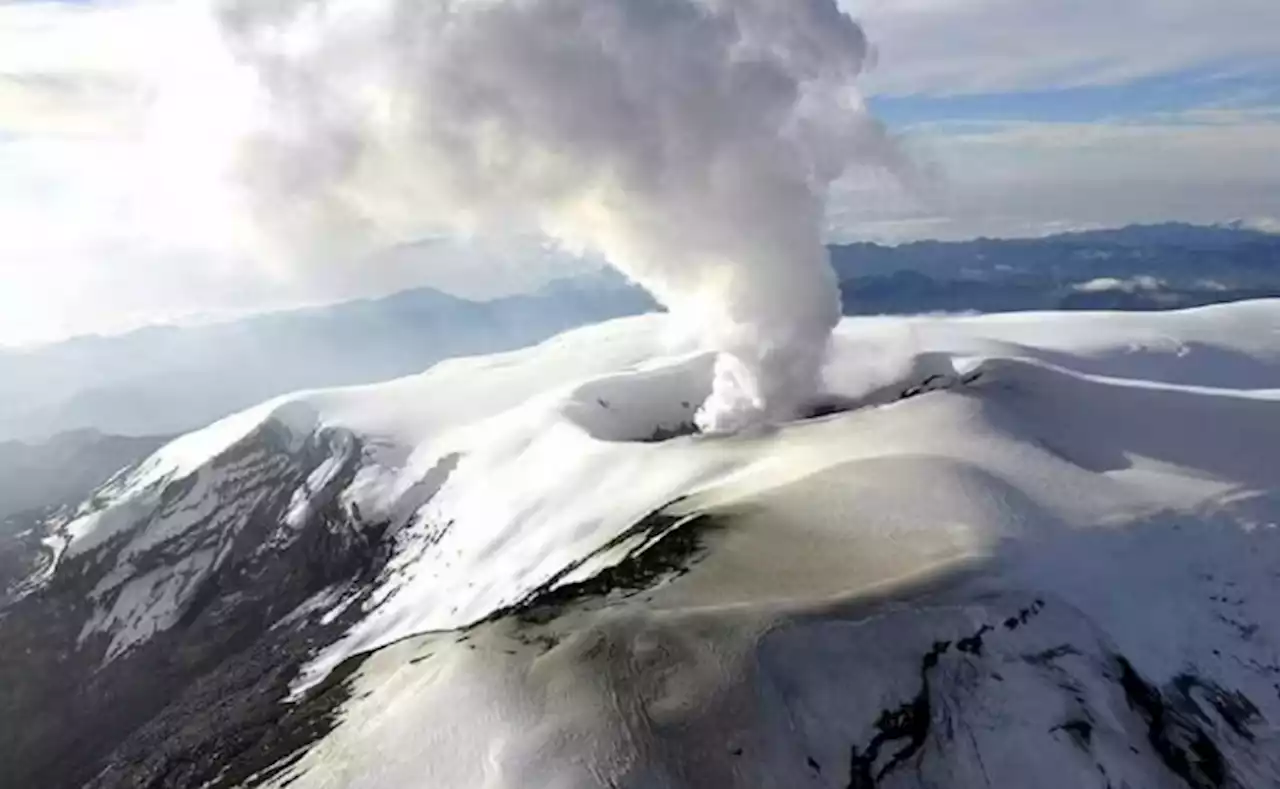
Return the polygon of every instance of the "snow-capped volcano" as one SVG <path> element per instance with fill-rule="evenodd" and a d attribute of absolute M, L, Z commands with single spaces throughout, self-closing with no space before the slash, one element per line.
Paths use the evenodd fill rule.
<path fill-rule="evenodd" d="M 731 436 L 691 435 L 693 414 L 709 393 L 714 361 L 655 314 L 573 331 L 526 351 L 451 361 L 395 383 L 287 395 L 177 440 L 108 483 L 89 502 L 46 523 L 45 551 L 0 614 L 0 639 L 25 647 L 0 657 L 0 676 L 28 689 L 0 691 L 0 715 L 37 722 L 0 740 L 0 754 L 26 786 L 557 787 L 1280 786 L 1280 540 L 1280 301 L 1259 301 L 1173 313 L 1033 313 L 997 316 L 847 319 L 837 328 L 816 417 Z"/>

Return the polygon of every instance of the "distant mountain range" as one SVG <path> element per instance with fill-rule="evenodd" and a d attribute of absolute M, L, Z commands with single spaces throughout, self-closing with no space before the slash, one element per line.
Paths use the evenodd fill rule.
<path fill-rule="evenodd" d="M 152 327 L 114 337 L 85 337 L 30 350 L 0 351 L 0 439 L 37 439 L 68 430 L 91 428 L 114 434 L 139 435 L 183 432 L 282 393 L 316 387 L 368 383 L 418 372 L 445 358 L 506 350 L 528 345 L 573 327 L 655 309 L 651 298 L 616 277 L 602 275 L 552 283 L 535 293 L 482 302 L 468 301 L 425 287 L 382 298 L 261 315 L 226 323 L 189 327 Z"/>
<path fill-rule="evenodd" d="M 939 311 L 993 312 L 1035 309 L 1110 309 L 1133 310 L 1168 309 L 1280 295 L 1280 236 L 1233 225 L 1203 226 L 1171 223 L 1063 234 L 1033 239 L 980 239 L 964 242 L 916 242 L 892 247 L 863 243 L 832 247 L 833 263 L 841 280 L 846 314 L 894 314 Z"/>
<path fill-rule="evenodd" d="M 0 590 L 4 589 L 23 569 L 23 555 L 39 546 L 40 535 L 31 529 L 60 507 L 73 506 L 83 501 L 118 471 L 141 460 L 161 446 L 168 438 L 159 436 L 129 437 L 105 435 L 92 430 L 77 430 L 59 434 L 44 442 L 30 444 L 14 441 L 0 441 Z"/>
<path fill-rule="evenodd" d="M 0 442 L 0 537 L 5 536 L 7 519 L 14 514 L 37 512 L 62 504 L 79 502 L 117 471 L 141 459 L 159 447 L 166 439 L 162 437 L 129 437 L 105 435 L 92 430 L 79 430 L 62 433 L 44 442 L 33 445 L 15 441 Z M 56 474 L 50 474 L 49 469 L 56 469 Z"/>
<path fill-rule="evenodd" d="M 569 328 L 657 308 L 646 293 L 607 273 L 552 283 L 535 293 L 484 302 L 467 301 L 430 289 L 411 290 L 385 298 L 262 315 L 221 324 L 192 327 L 154 327 L 115 337 L 87 337 L 25 351 L 0 351 L 0 439 L 40 439 L 67 430 L 87 428 L 123 435 L 167 434 L 188 430 L 278 394 L 307 388 L 376 382 L 416 372 L 450 356 L 498 352 L 533 343 Z M 1280 295 L 1280 237 L 1241 226 L 1198 226 L 1174 223 L 1065 234 L 1033 239 L 981 239 L 964 242 L 917 242 L 895 246 L 861 243 L 831 247 L 833 264 L 840 278 L 846 315 L 1042 309 L 1163 309 Z"/>

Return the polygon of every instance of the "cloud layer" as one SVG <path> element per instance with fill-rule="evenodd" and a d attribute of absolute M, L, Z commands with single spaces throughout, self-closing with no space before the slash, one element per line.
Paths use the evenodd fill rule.
<path fill-rule="evenodd" d="M 891 180 L 862 178 L 840 184 L 828 208 L 828 236 L 898 238 L 1044 232 L 1061 227 L 1173 218 L 1206 221 L 1280 214 L 1280 122 L 1275 111 L 1280 60 L 1272 31 L 1280 27 L 1280 5 L 1270 0 L 1040 0 L 841 0 L 874 42 L 873 69 L 859 81 L 875 102 L 893 96 L 926 103 L 938 96 L 983 92 L 1002 110 L 999 120 L 966 115 L 973 102 L 931 104 L 894 128 L 921 161 L 938 164 L 938 188 L 927 195 L 897 193 Z M 202 3 L 183 0 L 115 0 L 90 3 L 42 2 L 0 3 L 0 275 L 0 344 L 94 330 L 117 330 L 166 316 L 263 308 L 381 292 L 416 283 L 435 283 L 476 295 L 498 282 L 522 287 L 558 270 L 541 248 L 526 256 L 515 241 L 486 256 L 503 274 L 468 279 L 463 250 L 426 248 L 417 266 L 365 267 L 338 254 L 331 265 L 289 269 L 241 252 L 244 228 L 222 176 L 232 164 L 219 141 L 260 124 L 263 98 L 256 70 L 228 54 L 222 30 Z M 1036 106 L 1066 106 L 1052 91 L 1070 85 L 1111 85 L 1124 92 L 1155 76 L 1175 91 L 1179 80 L 1225 75 L 1258 86 L 1253 95 L 1218 95 L 1201 83 L 1170 111 L 1134 110 L 1145 101 L 1113 100 L 1109 114 L 1078 118 L 1046 117 Z M 305 25 L 277 43 L 300 57 L 309 45 Z M 404 223 L 387 221 L 386 236 L 404 236 Z M 372 20 L 349 19 L 356 39 Z M 1023 102 L 1022 91 L 1041 91 L 1040 105 Z M 326 55 L 341 64 L 340 46 Z"/>
<path fill-rule="evenodd" d="M 1280 28 L 1280 5 L 1270 0 L 1227 0 L 1211 3 L 1200 0 L 842 0 L 842 5 L 861 21 L 879 51 L 878 66 L 869 76 L 869 91 L 896 95 L 1006 92 L 1085 85 L 1118 84 L 1156 75 L 1204 69 L 1236 72 L 1280 67 L 1274 31 Z"/>

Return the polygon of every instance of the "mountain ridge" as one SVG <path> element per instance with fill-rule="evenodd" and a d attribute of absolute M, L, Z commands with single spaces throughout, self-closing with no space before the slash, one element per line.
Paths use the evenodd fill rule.
<path fill-rule="evenodd" d="M 1279 516 L 1280 300 L 1157 313 L 1028 313 L 970 317 L 848 318 L 837 331 L 822 416 L 739 436 L 651 438 L 657 427 L 680 424 L 708 388 L 712 359 L 653 314 L 578 329 L 522 351 L 450 361 L 393 383 L 285 395 L 179 439 L 41 528 L 44 549 L 19 597 L 0 609 L 0 719 L 27 723 L 0 740 L 13 775 L 47 787 L 323 786 L 336 775 L 351 788 L 550 785 L 695 787 L 1000 785 L 1253 787 L 1280 781 L 1275 745 L 1280 622 L 1271 606 L 1280 555 L 1270 524 Z M 132 698 L 160 686 L 165 698 Z"/>
<path fill-rule="evenodd" d="M 592 276 L 552 283 L 535 293 L 476 303 L 428 289 L 410 290 L 386 297 L 251 317 L 237 322 L 185 328 L 155 327 L 118 337 L 90 337 L 27 352 L 0 351 L 0 438 L 37 438 L 85 426 L 125 435 L 174 433 L 192 429 L 265 399 L 298 389 L 375 382 L 413 373 L 451 356 L 500 351 L 527 345 L 574 326 L 657 309 L 649 295 L 607 270 Z M 832 247 L 833 264 L 840 278 L 845 314 L 896 314 L 1043 309 L 1168 309 L 1280 295 L 1280 237 L 1243 229 L 1167 224 L 1034 239 L 962 242 L 921 242 L 895 247 L 866 244 Z"/>

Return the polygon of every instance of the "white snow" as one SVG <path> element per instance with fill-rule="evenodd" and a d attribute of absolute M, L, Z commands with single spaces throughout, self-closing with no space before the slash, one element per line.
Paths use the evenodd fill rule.
<path fill-rule="evenodd" d="M 1110 277 L 1097 278 L 1073 285 L 1072 289 L 1079 292 L 1092 293 L 1110 291 L 1120 291 L 1128 293 L 1134 293 L 1142 291 L 1153 291 L 1161 289 L 1166 284 L 1160 279 L 1147 275 L 1141 275 L 1126 279 L 1122 279 Z"/>
<path fill-rule="evenodd" d="M 330 455 L 317 466 L 294 492 L 284 517 L 285 533 L 293 532 L 301 528 L 311 513 L 313 501 L 318 494 L 333 483 L 355 450 L 354 441 L 350 433 L 338 433 L 329 447 Z M 280 547 L 279 541 L 273 547 Z"/>
<path fill-rule="evenodd" d="M 1045 686 L 1047 668 L 1028 668 L 1015 657 L 1069 643 L 1075 655 L 1065 668 L 1096 720 L 1096 760 L 1134 785 L 1166 785 L 1156 754 L 1128 749 L 1144 724 L 1104 680 L 1107 654 L 1123 652 L 1151 682 L 1164 683 L 1189 666 L 1254 700 L 1265 720 L 1280 720 L 1280 705 L 1264 667 L 1280 665 L 1280 616 L 1274 609 L 1280 549 L 1280 300 L 1268 300 L 1168 313 L 1031 313 L 993 316 L 845 319 L 836 333 L 825 377 L 829 396 L 851 408 L 844 412 L 735 436 L 644 440 L 686 422 L 707 391 L 712 360 L 655 314 L 578 330 L 522 352 L 443 363 L 420 375 L 382 385 L 303 393 L 245 413 L 172 445 L 114 489 L 110 506 L 72 526 L 76 551 L 151 517 L 135 538 L 156 545 L 202 523 L 223 531 L 239 517 L 236 502 L 210 501 L 201 469 L 257 423 L 284 414 L 297 441 L 327 427 L 349 431 L 364 442 L 363 465 L 341 496 L 368 518 L 390 518 L 397 550 L 359 624 L 311 663 L 299 693 L 347 656 L 384 647 L 362 672 L 362 699 L 349 703 L 342 726 L 287 774 L 301 787 L 792 786 L 809 747 L 824 767 L 821 785 L 848 785 L 848 743 L 868 741 L 875 712 L 916 691 L 920 657 L 935 639 L 958 640 L 983 625 L 996 627 L 989 658 L 1008 683 L 949 713 L 974 729 L 972 749 L 920 772 L 975 786 L 987 772 L 1009 781 L 1053 763 L 1061 786 L 1084 786 L 1078 752 L 1065 749 L 1028 764 L 1027 745 L 1071 713 Z M 500 625 L 478 629 L 474 651 L 439 633 L 471 625 L 544 585 L 583 580 L 626 553 L 600 550 L 646 515 L 664 508 L 676 514 L 711 513 L 720 525 L 694 569 L 627 606 L 572 616 L 562 644 L 541 657 L 510 644 Z M 98 624 L 124 644 L 166 625 L 175 579 L 196 574 L 203 559 L 168 580 L 114 576 L 124 589 Z M 297 492 L 285 521 L 300 526 L 311 494 L 332 482 L 338 465 L 324 463 Z M 1039 597 L 1049 600 L 1037 629 L 1002 630 L 998 623 Z M 184 502 L 153 513 L 165 483 L 196 480 Z M 966 659 L 952 651 L 941 665 L 938 683 L 960 683 Z M 736 737 L 755 754 L 735 767 L 725 745 Z M 924 609 L 912 608 L 910 589 L 940 589 Z M 420 666 L 405 663 L 417 648 L 439 654 Z M 331 593 L 311 605 L 348 605 L 351 599 Z"/>
<path fill-rule="evenodd" d="M 120 531 L 131 527 L 144 518 L 147 510 L 156 506 L 166 486 L 194 474 L 270 418 L 292 425 L 294 434 L 307 435 L 305 406 L 277 399 L 224 419 L 204 429 L 182 436 L 163 447 L 136 468 L 109 481 L 95 498 L 102 500 L 88 502 L 65 527 L 67 555 L 79 554 L 101 545 Z M 164 529 L 152 532 L 157 540 L 171 537 L 182 528 L 179 523 L 167 522 Z"/>
<path fill-rule="evenodd" d="M 612 539 L 641 517 L 678 498 L 699 494 L 699 506 L 719 505 L 859 461 L 909 457 L 957 462 L 1011 486 L 1059 518 L 1081 525 L 1167 506 L 1187 507 L 1247 484 L 1274 480 L 1273 452 L 1280 437 L 1276 390 L 1236 390 L 1219 375 L 1218 357 L 1249 359 L 1275 376 L 1280 324 L 1275 302 L 1159 315 L 1103 314 L 997 316 L 978 318 L 848 319 L 840 327 L 827 377 L 831 393 L 852 403 L 877 404 L 934 375 L 953 379 L 979 372 L 982 377 L 964 391 L 792 425 L 759 435 L 724 438 L 689 437 L 652 445 L 638 441 L 655 428 L 688 419 L 710 365 L 708 357 L 684 354 L 655 356 L 650 336 L 661 336 L 662 316 L 629 319 L 562 338 L 551 347 L 510 355 L 495 369 L 459 364 L 478 390 L 492 371 L 509 379 L 492 387 L 515 400 L 514 407 L 472 422 L 455 423 L 439 441 L 421 437 L 393 483 L 365 485 L 393 498 L 360 500 L 362 512 L 394 509 L 394 497 L 448 454 L 459 458 L 428 502 L 408 515 L 397 554 L 377 606 L 346 640 L 315 664 L 314 678 L 350 653 L 376 648 L 417 633 L 461 627 L 515 602 Z M 1208 358 L 1201 386 L 1124 378 L 1058 366 L 1084 356 L 1086 370 L 1119 373 L 1137 357 L 1186 361 L 1193 343 Z M 961 540 L 971 549 L 1020 527 L 1008 512 L 989 512 L 956 526 L 973 534 Z M 422 413 L 455 406 L 447 383 L 417 378 Z M 593 349 L 597 330 L 614 354 L 622 347 L 622 328 L 631 332 L 634 351 L 618 354 L 621 370 L 602 375 Z M 824 517 L 850 505 L 844 496 L 827 495 L 811 500 L 798 517 Z M 549 375 L 520 393 L 510 379 L 512 366 L 524 373 L 545 357 Z M 939 510 L 962 512 L 986 487 L 969 485 L 977 491 L 940 498 Z M 1044 441 L 1010 419 L 1056 434 L 1054 452 L 1040 446 Z M 938 528 L 925 520 L 911 540 L 933 546 Z M 579 359 L 580 376 L 565 368 L 566 353 Z M 1233 443 L 1240 434 L 1254 439 L 1244 447 Z M 991 404 L 1008 401 L 995 420 Z M 939 484 L 921 479 L 922 490 Z"/>
<path fill-rule="evenodd" d="M 110 608 L 99 608 L 94 618 L 87 622 L 81 634 L 81 642 L 92 633 L 109 632 L 112 637 L 105 654 L 105 660 L 109 661 L 117 657 L 133 645 L 174 624 L 181 613 L 181 603 L 193 593 L 215 564 L 217 557 L 217 550 L 195 551 L 170 565 L 165 565 L 139 576 L 132 577 L 120 587 Z"/>
<path fill-rule="evenodd" d="M 286 774 L 304 787 L 525 786 L 743 787 L 848 784 L 849 744 L 870 742 L 876 715 L 918 692 L 920 658 L 934 643 L 993 627 L 982 662 L 952 651 L 939 662 L 934 701 L 970 739 L 919 756 L 915 776 L 896 784 L 1104 786 L 1106 779 L 1156 787 L 1178 783 L 1147 741 L 1145 724 L 1108 674 L 1112 652 L 1122 654 L 1157 685 L 1189 669 L 1255 701 L 1264 720 L 1280 719 L 1268 666 L 1277 665 L 1280 621 L 1272 606 L 1280 562 L 1280 519 L 1280 301 L 1159 314 L 1031 314 L 989 317 L 845 320 L 826 375 L 831 393 L 862 408 L 747 436 L 636 443 L 650 423 L 669 421 L 684 413 L 671 402 L 696 388 L 698 357 L 678 353 L 568 380 L 503 413 L 452 431 L 446 450 L 462 458 L 405 532 L 400 582 L 345 641 L 316 661 L 317 676 L 347 653 L 470 622 L 616 535 L 641 513 L 683 496 L 674 511 L 714 513 L 724 524 L 694 570 L 629 605 L 569 617 L 561 644 L 540 657 L 499 626 L 476 631 L 469 645 L 430 633 L 383 650 L 366 666 L 342 726 Z M 1085 711 L 1093 717 L 1093 752 L 1084 753 L 1056 726 Z M 1274 734 L 1254 731 L 1269 740 L 1235 765 L 1270 781 Z M 1000 622 L 1046 598 L 1038 623 L 1010 632 Z M 901 390 L 937 374 L 944 390 L 894 403 Z M 642 345 L 657 317 L 626 322 Z M 1025 656 L 1054 653 L 1067 643 L 1070 651 L 1037 668 Z M 919 609 L 910 589 L 944 589 Z M 1002 680 L 976 680 L 974 668 L 990 664 Z M 413 540 L 430 532 L 437 541 L 426 551 Z M 804 773 L 807 757 L 822 765 L 822 775 Z M 1078 702 L 1056 688 L 1074 682 Z"/>
<path fill-rule="evenodd" d="M 96 609 L 79 636 L 81 646 L 91 635 L 103 633 L 111 637 L 104 660 L 114 660 L 130 647 L 175 624 L 200 585 L 227 558 L 236 536 L 267 495 L 261 486 L 284 468 L 288 460 L 258 447 L 231 458 L 223 455 L 269 420 L 286 432 L 286 450 L 296 450 L 315 429 L 314 413 L 305 403 L 276 400 L 229 418 L 166 445 L 138 467 L 111 480 L 65 524 L 57 525 L 48 540 L 55 557 L 34 584 L 49 579 L 63 560 L 105 545 L 111 538 L 122 538 L 111 569 L 89 594 Z M 334 470 L 333 457 L 322 463 L 306 484 L 323 485 Z M 160 548 L 169 550 L 163 560 L 149 554 Z M 309 502 L 304 498 L 296 504 L 300 510 Z"/>

